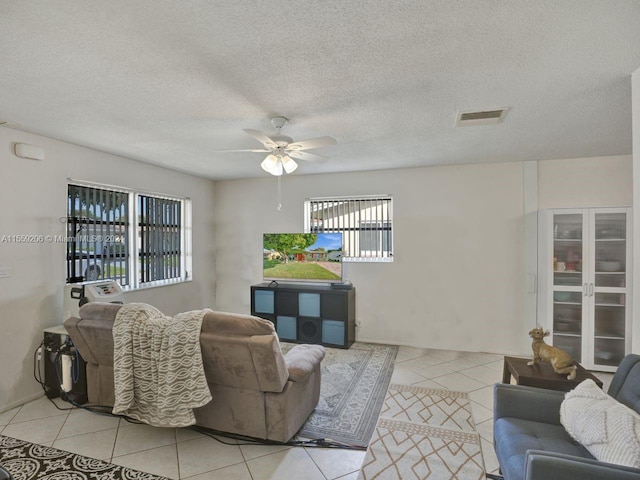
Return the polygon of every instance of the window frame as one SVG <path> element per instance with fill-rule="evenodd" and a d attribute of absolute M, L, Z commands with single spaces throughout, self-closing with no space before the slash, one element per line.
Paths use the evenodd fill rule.
<path fill-rule="evenodd" d="M 385 263 L 394 261 L 393 220 L 393 197 L 389 194 L 381 194 L 379 195 L 339 196 L 327 197 L 314 197 L 306 198 L 304 204 L 304 229 L 305 233 L 322 232 L 342 232 L 345 237 L 343 248 L 346 254 L 342 258 L 343 262 L 378 262 Z M 321 229 L 315 223 L 312 217 L 312 205 L 324 204 L 323 209 L 337 209 L 337 214 L 332 215 L 330 225 L 323 225 Z M 381 236 L 374 241 L 380 245 L 378 252 L 360 249 L 360 234 L 365 231 L 377 235 L 386 235 L 386 239 Z M 378 224 L 377 228 L 362 229 L 361 225 L 373 225 Z M 349 243 L 353 243 L 353 252 L 350 248 Z M 351 208 L 358 202 L 358 208 Z M 379 208 L 383 209 L 381 213 L 377 212 Z M 358 255 L 354 255 L 354 251 L 358 251 Z M 369 247 L 372 245 L 370 237 Z"/>
<path fill-rule="evenodd" d="M 122 286 L 123 290 L 138 290 L 191 281 L 192 277 L 192 210 L 190 198 L 152 192 L 73 179 L 69 178 L 67 182 L 67 202 L 69 197 L 69 190 L 71 186 L 105 190 L 109 192 L 117 192 L 128 196 L 128 209 L 124 235 L 126 239 L 125 243 L 126 271 L 124 275 L 128 278 L 128 284 Z M 158 280 L 142 281 L 141 268 L 142 249 L 141 244 L 141 224 L 142 220 L 139 205 L 141 196 L 176 202 L 180 203 L 180 217 L 181 223 L 179 228 L 180 258 L 179 276 Z M 70 273 L 69 244 L 72 239 L 70 234 L 67 238 L 67 283 L 70 279 Z M 121 276 L 106 276 L 103 270 L 100 280 L 114 280 L 118 281 Z M 69 205 L 67 205 L 67 232 L 69 229 Z M 94 253 L 94 261 L 105 256 L 98 257 Z M 83 278 L 83 282 L 89 281 Z"/>

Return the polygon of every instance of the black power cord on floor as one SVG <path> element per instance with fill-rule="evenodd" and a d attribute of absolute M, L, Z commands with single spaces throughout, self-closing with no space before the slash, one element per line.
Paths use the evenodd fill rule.
<path fill-rule="evenodd" d="M 326 438 L 303 440 L 291 440 L 287 442 L 282 442 L 245 436 L 231 433 L 218 431 L 194 425 L 185 428 L 198 432 L 226 445 L 275 445 L 314 448 L 333 448 L 351 450 L 366 450 L 366 447 L 347 444 Z M 59 393 L 62 400 L 71 404 L 70 408 L 63 408 L 57 405 L 55 401 L 47 395 L 46 386 L 40 370 L 40 358 L 43 354 L 42 348 L 44 344 L 44 339 L 34 353 L 34 378 L 42 387 L 45 394 L 49 400 L 58 410 L 66 411 L 78 408 L 100 415 L 121 418 L 130 423 L 139 424 L 145 423 L 124 415 L 112 414 L 112 407 L 104 405 L 84 405 L 77 402 L 61 389 Z M 60 363 L 60 357 L 63 351 L 58 351 L 53 362 L 55 369 L 58 384 L 62 385 L 62 375 Z M 225 437 L 236 441 L 233 443 L 224 441 Z"/>
<path fill-rule="evenodd" d="M 282 442 L 265 439 L 261 439 L 225 432 L 218 431 L 198 426 L 190 426 L 189 429 L 210 437 L 226 445 L 274 445 L 300 447 L 333 448 L 352 450 L 366 450 L 366 447 L 346 444 L 330 439 L 323 438 L 319 439 L 297 440 L 291 440 L 287 442 Z M 234 443 L 226 442 L 217 437 L 229 438 L 237 441 Z"/>

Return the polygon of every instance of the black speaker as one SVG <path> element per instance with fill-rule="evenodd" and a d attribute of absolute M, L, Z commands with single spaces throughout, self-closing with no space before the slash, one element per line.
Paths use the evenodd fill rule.
<path fill-rule="evenodd" d="M 321 343 L 321 319 L 317 318 L 299 317 L 298 319 L 297 332 L 298 330 L 297 340 L 298 342 L 313 343 Z"/>

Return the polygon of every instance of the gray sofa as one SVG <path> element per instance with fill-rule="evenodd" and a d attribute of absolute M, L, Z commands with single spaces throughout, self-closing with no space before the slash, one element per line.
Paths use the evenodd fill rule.
<path fill-rule="evenodd" d="M 584 447 L 573 441 L 560 422 L 560 406 L 566 393 L 556 391 L 516 385 L 496 384 L 494 388 L 494 448 L 505 480 L 635 480 L 640 480 L 640 469 L 625 467 L 597 461 Z M 640 413 L 640 355 L 627 355 L 620 364 L 609 387 L 608 394 L 633 410 Z"/>
<path fill-rule="evenodd" d="M 282 354 L 278 338 L 272 323 L 257 317 L 221 312 L 209 312 L 204 316 L 200 336 L 200 341 L 205 373 L 213 400 L 204 406 L 194 410 L 197 425 L 216 430 L 283 442 L 287 441 L 300 429 L 319 401 L 321 376 L 320 366 L 325 354 L 324 347 L 317 345 L 296 345 L 286 355 Z M 80 318 L 71 317 L 63 323 L 71 339 L 87 364 L 87 394 L 90 404 L 114 406 L 113 338 L 112 333 L 113 322 L 121 305 L 102 303 L 89 303 L 80 308 Z"/>

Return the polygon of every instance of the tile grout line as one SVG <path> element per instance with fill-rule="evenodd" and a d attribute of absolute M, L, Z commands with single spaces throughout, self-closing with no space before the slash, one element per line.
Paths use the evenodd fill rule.
<path fill-rule="evenodd" d="M 320 467 L 315 461 L 312 455 L 308 452 L 306 447 L 302 447 L 302 448 L 307 456 L 311 459 L 312 463 L 314 464 L 325 480 L 332 480 L 327 477 L 324 472 Z"/>
<path fill-rule="evenodd" d="M 173 428 L 174 438 L 175 453 L 176 457 L 176 461 L 178 476 L 178 480 L 182 480 L 182 475 L 180 467 L 179 453 L 178 444 L 178 433 L 177 428 Z"/>
<path fill-rule="evenodd" d="M 116 445 L 120 431 L 120 426 L 122 419 L 120 418 L 119 417 L 118 422 L 116 428 L 116 434 L 113 443 L 111 451 L 110 461 L 108 462 L 113 463 L 113 461 L 115 450 Z"/>

